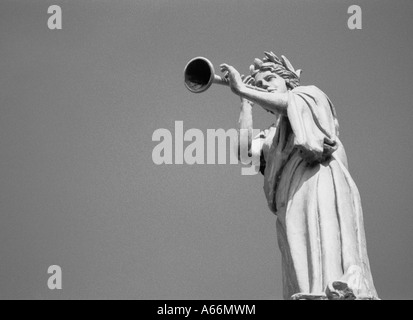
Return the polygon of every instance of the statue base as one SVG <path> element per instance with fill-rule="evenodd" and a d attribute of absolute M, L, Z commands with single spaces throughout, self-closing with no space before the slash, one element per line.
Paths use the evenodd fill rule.
<path fill-rule="evenodd" d="M 313 294 L 315 293 L 300 293 L 294 294 L 291 298 L 291 300 L 380 300 L 379 298 L 372 296 L 362 296 L 364 295 L 357 296 L 345 281 L 334 281 L 327 287 L 325 293 Z"/>
<path fill-rule="evenodd" d="M 358 297 L 344 297 L 330 298 L 325 294 L 313 294 L 300 293 L 293 295 L 290 300 L 381 300 L 379 299 L 374 297 L 368 296 L 362 297 L 364 296 Z"/>

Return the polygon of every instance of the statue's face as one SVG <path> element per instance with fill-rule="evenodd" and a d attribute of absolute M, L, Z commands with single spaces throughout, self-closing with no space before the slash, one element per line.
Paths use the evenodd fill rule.
<path fill-rule="evenodd" d="M 255 77 L 255 86 L 262 88 L 271 92 L 275 92 L 276 91 L 282 93 L 286 93 L 288 90 L 287 85 L 285 79 L 278 75 L 270 71 L 266 71 L 264 72 L 259 72 Z"/>

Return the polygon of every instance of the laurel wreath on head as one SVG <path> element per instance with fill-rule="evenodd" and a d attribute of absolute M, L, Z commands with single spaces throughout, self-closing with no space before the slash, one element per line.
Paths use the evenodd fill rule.
<path fill-rule="evenodd" d="M 296 79 L 299 81 L 302 73 L 302 69 L 295 70 L 291 63 L 286 57 L 282 55 L 280 60 L 273 52 L 264 52 L 265 56 L 262 60 L 258 58 L 254 59 L 254 63 L 250 66 L 250 72 L 251 76 L 255 76 L 261 70 L 266 67 L 271 68 L 275 63 L 275 65 L 279 65 L 285 68 L 286 70 L 291 72 L 292 76 L 297 78 Z"/>

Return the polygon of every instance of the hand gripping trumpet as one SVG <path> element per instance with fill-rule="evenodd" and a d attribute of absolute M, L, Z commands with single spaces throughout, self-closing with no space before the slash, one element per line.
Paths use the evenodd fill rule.
<path fill-rule="evenodd" d="M 207 58 L 203 57 L 196 57 L 189 61 L 184 70 L 184 83 L 187 89 L 193 93 L 200 93 L 205 91 L 210 88 L 213 83 L 223 85 L 229 86 L 228 80 L 221 77 L 215 74 L 215 70 L 213 65 Z M 245 85 L 249 88 L 260 91 L 266 92 L 266 90 L 253 86 Z"/>

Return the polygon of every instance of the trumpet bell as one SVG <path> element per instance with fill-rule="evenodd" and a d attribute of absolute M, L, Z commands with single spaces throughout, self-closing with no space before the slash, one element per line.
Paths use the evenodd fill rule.
<path fill-rule="evenodd" d="M 186 88 L 190 91 L 194 93 L 200 93 L 205 91 L 211 86 L 214 81 L 215 75 L 213 64 L 207 59 L 203 57 L 196 57 L 188 62 L 184 70 L 184 81 Z"/>

